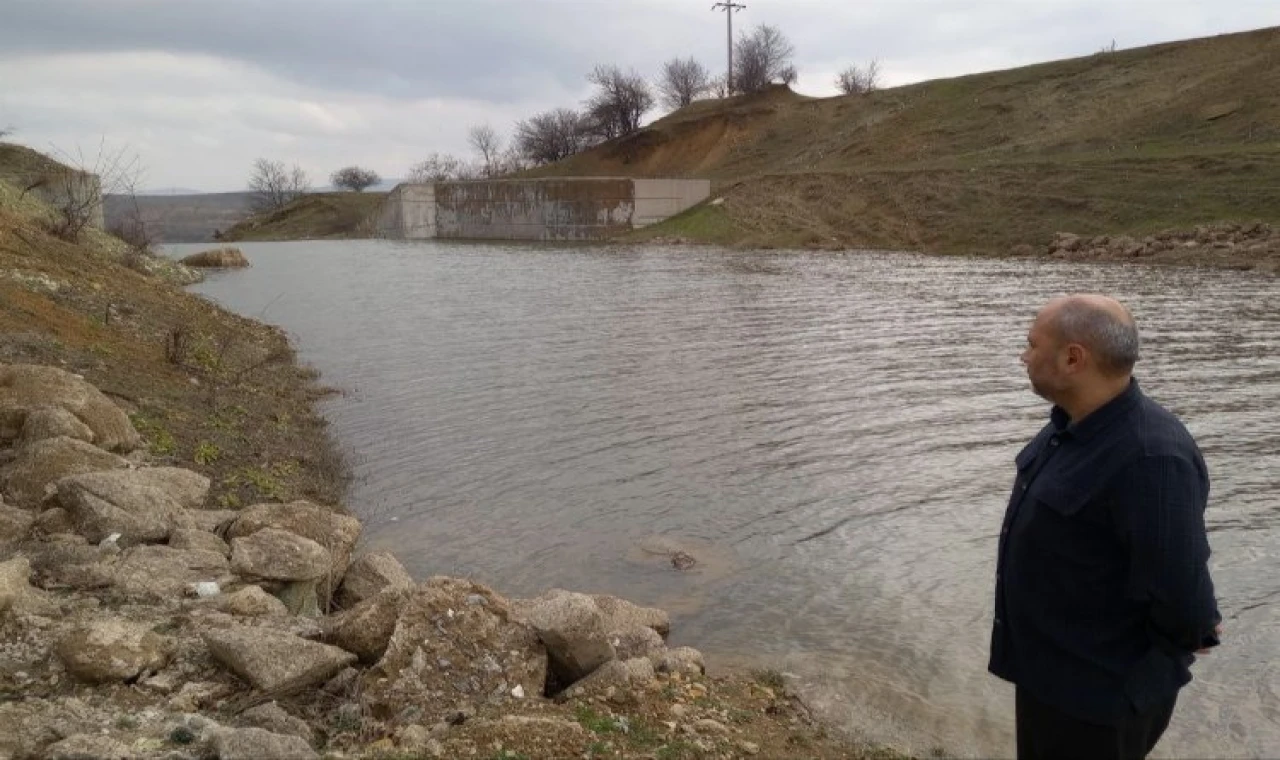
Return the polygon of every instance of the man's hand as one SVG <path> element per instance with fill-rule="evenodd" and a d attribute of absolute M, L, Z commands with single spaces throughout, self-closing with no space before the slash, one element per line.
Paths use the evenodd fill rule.
<path fill-rule="evenodd" d="M 1212 652 L 1212 647 L 1205 647 L 1207 648 L 1202 648 L 1196 651 L 1196 655 L 1206 655 Z M 1221 624 L 1217 624 L 1214 629 L 1214 635 L 1219 638 L 1221 637 L 1223 630 Z"/>

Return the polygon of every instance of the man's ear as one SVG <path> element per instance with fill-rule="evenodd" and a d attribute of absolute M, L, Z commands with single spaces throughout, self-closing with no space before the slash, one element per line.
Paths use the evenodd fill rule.
<path fill-rule="evenodd" d="M 1079 369 L 1083 367 L 1087 352 L 1083 346 L 1077 343 L 1070 343 L 1065 348 L 1065 356 L 1067 367 L 1071 369 Z"/>

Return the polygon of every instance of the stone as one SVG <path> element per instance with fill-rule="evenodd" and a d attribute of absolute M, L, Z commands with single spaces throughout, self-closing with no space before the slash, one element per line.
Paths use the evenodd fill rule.
<path fill-rule="evenodd" d="M 229 558 L 231 554 L 230 546 L 214 533 L 195 529 L 175 528 L 169 534 L 168 545 L 172 548 L 182 550 L 199 550 L 217 553 Z"/>
<path fill-rule="evenodd" d="M 56 483 L 58 501 L 71 515 L 80 533 L 94 544 L 114 533 L 121 533 L 121 546 L 162 541 L 168 538 L 176 517 L 185 508 L 202 503 L 209 489 L 209 479 L 186 469 L 167 467 L 90 473 L 63 478 Z"/>
<path fill-rule="evenodd" d="M 602 665 L 589 675 L 568 688 L 569 696 L 593 696 L 606 693 L 611 688 L 615 690 L 646 686 L 656 679 L 654 665 L 646 658 L 636 658 L 629 660 L 612 660 Z"/>
<path fill-rule="evenodd" d="M 336 603 L 342 608 L 350 608 L 376 595 L 385 588 L 405 588 L 414 586 L 413 579 L 394 555 L 386 551 L 379 551 L 363 555 L 355 560 L 347 569 L 335 596 Z"/>
<path fill-rule="evenodd" d="M 78 624 L 55 645 L 54 651 L 69 672 L 80 681 L 93 684 L 116 682 L 132 682 L 149 673 L 158 672 L 170 662 L 177 652 L 177 644 L 173 639 L 154 633 L 147 626 L 116 618 L 103 618 Z"/>
<path fill-rule="evenodd" d="M 127 595 L 161 601 L 181 598 L 186 592 L 188 587 L 199 582 L 217 581 L 228 573 L 227 559 L 220 554 L 201 550 L 186 550 L 157 545 L 143 545 L 125 550 L 120 559 L 110 570 L 111 583 Z"/>
<path fill-rule="evenodd" d="M 204 268 L 240 268 L 249 267 L 250 263 L 243 253 L 238 248 L 230 247 L 224 247 L 209 250 L 189 255 L 180 260 L 181 264 L 189 267 Z"/>
<path fill-rule="evenodd" d="M 233 510 L 190 509 L 177 515 L 174 522 L 175 529 L 182 529 L 197 530 L 211 533 L 222 536 L 230 525 L 238 517 L 239 513 Z"/>
<path fill-rule="evenodd" d="M 37 515 L 30 511 L 0 503 L 0 547 L 19 544 L 26 539 L 37 519 Z"/>
<path fill-rule="evenodd" d="M 730 734 L 730 729 L 724 724 L 709 718 L 704 718 L 694 722 L 693 726 L 694 730 L 700 733 L 726 736 Z"/>
<path fill-rule="evenodd" d="M 336 647 L 265 629 L 233 628 L 204 632 L 203 638 L 215 660 L 239 677 L 261 690 L 269 692 L 276 696 L 288 696 L 324 682 L 357 660 L 354 655 Z"/>
<path fill-rule="evenodd" d="M 611 631 L 608 635 L 610 642 L 613 646 L 618 659 L 624 660 L 642 657 L 647 658 L 654 662 L 655 666 L 661 661 L 661 657 L 665 654 L 666 648 L 663 638 L 652 628 L 640 625 L 634 625 L 620 631 Z"/>
<path fill-rule="evenodd" d="M 398 716 L 406 705 L 418 705 L 427 715 L 403 722 L 430 723 L 442 719 L 449 705 L 461 700 L 515 701 L 509 692 L 519 684 L 527 694 L 543 694 L 547 671 L 547 655 L 531 627 L 513 619 L 508 601 L 480 583 L 438 576 L 405 591 L 400 616 L 383 657 L 364 677 L 364 700 L 379 721 Z M 483 596 L 485 604 L 468 604 L 471 596 Z"/>
<path fill-rule="evenodd" d="M 324 640 L 356 655 L 364 664 L 376 664 L 384 655 L 399 618 L 402 606 L 409 594 L 409 589 L 387 588 L 377 595 L 330 619 L 326 624 Z"/>
<path fill-rule="evenodd" d="M 360 522 L 353 517 L 304 501 L 297 501 L 286 504 L 260 504 L 251 506 L 242 511 L 226 532 L 229 539 L 248 536 L 265 528 L 277 528 L 309 539 L 328 549 L 331 559 L 331 570 L 324 576 L 320 591 L 321 601 L 327 603 L 350 563 L 351 556 L 361 531 Z"/>
<path fill-rule="evenodd" d="M 48 406 L 37 407 L 28 411 L 20 434 L 18 438 L 19 446 L 39 441 L 64 436 L 93 444 L 95 437 L 93 431 L 73 414 L 62 407 Z"/>
<path fill-rule="evenodd" d="M 200 606 L 227 614 L 242 617 L 283 617 L 289 614 L 286 604 L 257 586 L 251 585 L 231 593 L 214 596 L 200 602 Z"/>
<path fill-rule="evenodd" d="M 659 608 L 642 607 L 624 599 L 608 595 L 596 594 L 591 597 L 595 602 L 603 617 L 606 630 L 613 631 L 621 631 L 637 625 L 651 628 L 665 639 L 669 635 L 671 627 L 669 613 Z"/>
<path fill-rule="evenodd" d="M 77 734 L 50 745 L 45 751 L 46 760 L 131 760 L 136 756 L 126 745 L 107 736 L 91 734 Z"/>
<path fill-rule="evenodd" d="M 705 667 L 703 655 L 699 650 L 688 647 L 682 647 L 670 650 L 663 655 L 660 663 L 657 667 L 659 672 L 674 673 L 689 675 L 700 675 L 705 674 Z"/>
<path fill-rule="evenodd" d="M 314 732 L 307 722 L 288 713 L 274 701 L 247 710 L 240 715 L 240 721 L 249 727 L 259 728 L 281 735 L 290 735 L 299 737 L 309 745 L 314 745 L 316 737 Z"/>
<path fill-rule="evenodd" d="M 5 613 L 26 594 L 29 588 L 29 581 L 31 569 L 29 560 L 25 557 L 16 557 L 0 564 L 0 616 Z"/>
<path fill-rule="evenodd" d="M 95 445 L 108 451 L 129 452 L 140 446 L 141 439 L 125 412 L 92 385 L 79 376 L 54 367 L 31 365 L 0 365 L 0 440 L 12 440 L 21 435 L 28 415 L 34 410 L 49 407 L 59 407 L 69 412 L 93 432 Z"/>
<path fill-rule="evenodd" d="M 319 607 L 318 590 L 319 583 L 317 579 L 287 583 L 276 591 L 276 596 L 285 606 L 289 614 L 309 618 L 319 618 L 322 614 Z"/>
<path fill-rule="evenodd" d="M 528 621 L 546 647 L 553 672 L 561 684 L 571 684 L 587 676 L 597 668 L 615 657 L 615 652 L 607 634 L 603 615 L 593 598 L 589 595 L 555 589 L 533 600 L 526 612 Z"/>
<path fill-rule="evenodd" d="M 221 728 L 212 733 L 212 745 L 218 760 L 263 760 L 267 758 L 274 760 L 319 760 L 319 755 L 309 746 L 307 742 L 298 736 L 278 734 L 259 728 Z"/>
<path fill-rule="evenodd" d="M 69 512 L 61 507 L 54 507 L 40 512 L 35 520 L 34 527 L 46 535 L 75 533 L 75 523 Z"/>
<path fill-rule="evenodd" d="M 35 507 L 51 493 L 54 484 L 65 477 L 107 470 L 122 470 L 128 468 L 128 461 L 86 442 L 66 437 L 59 437 L 40 441 L 22 447 L 13 461 L 0 468 L 0 490 L 7 499 L 18 506 Z"/>
<path fill-rule="evenodd" d="M 314 541 L 284 530 L 273 528 L 265 528 L 245 537 L 233 538 L 231 542 L 232 551 L 231 564 L 232 571 L 238 575 L 254 578 L 289 581 L 315 580 L 325 575 L 330 569 L 330 557 L 324 547 Z"/>

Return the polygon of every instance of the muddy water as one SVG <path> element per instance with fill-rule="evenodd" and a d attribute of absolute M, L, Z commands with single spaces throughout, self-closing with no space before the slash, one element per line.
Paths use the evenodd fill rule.
<path fill-rule="evenodd" d="M 534 594 L 552 586 L 614 593 L 675 611 L 675 641 L 700 647 L 724 662 L 774 665 L 794 675 L 824 714 L 859 732 L 915 749 L 981 756 L 1011 754 L 1011 690 L 984 673 L 996 537 L 1017 449 L 1042 423 L 1046 409 L 1029 391 L 1017 361 L 1030 315 L 1045 298 L 1066 290 L 1104 290 L 1131 303 L 1147 341 L 1139 375 L 1148 393 L 1179 413 L 1202 444 L 1215 483 L 1208 520 L 1227 634 L 1224 648 L 1198 664 L 1159 755 L 1254 757 L 1280 754 L 1280 465 L 1280 281 L 1246 273 L 877 254 L 829 255 L 348 242 L 244 245 L 255 268 L 214 277 L 198 289 L 243 313 L 281 324 L 295 335 L 304 357 L 350 393 L 326 407 L 338 435 L 362 460 L 352 503 L 368 519 L 375 543 L 395 550 L 416 574 L 469 574 L 512 594 Z M 698 561 L 683 571 L 672 565 L 681 550 Z"/>

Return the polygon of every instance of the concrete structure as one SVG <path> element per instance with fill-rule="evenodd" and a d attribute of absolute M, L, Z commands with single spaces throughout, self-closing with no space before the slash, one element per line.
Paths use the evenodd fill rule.
<path fill-rule="evenodd" d="M 458 181 L 398 185 L 389 195 L 381 211 L 378 226 L 379 236 L 398 239 L 492 239 L 546 241 L 578 241 L 597 240 L 664 220 L 705 200 L 710 194 L 709 180 L 601 178 L 553 178 L 537 179 Z"/>

